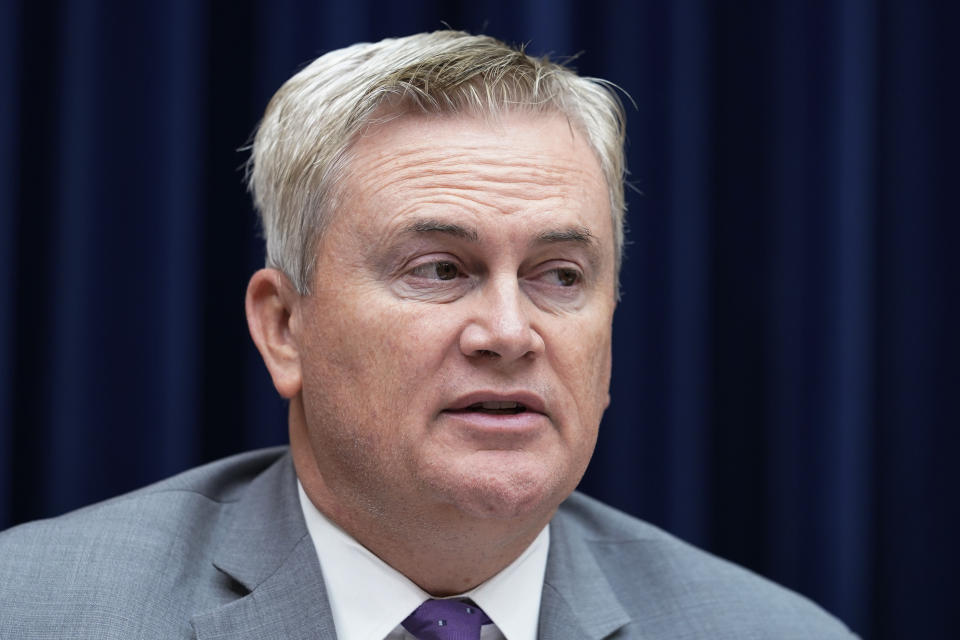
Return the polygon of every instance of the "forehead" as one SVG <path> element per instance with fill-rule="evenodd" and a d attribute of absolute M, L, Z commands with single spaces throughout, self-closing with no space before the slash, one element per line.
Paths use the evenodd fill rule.
<path fill-rule="evenodd" d="M 362 224 L 408 224 L 411 216 L 440 214 L 474 218 L 476 223 L 506 215 L 533 224 L 548 222 L 584 225 L 603 233 L 612 232 L 607 186 L 594 153 L 578 130 L 561 114 L 510 112 L 491 117 L 441 114 L 408 114 L 369 126 L 351 148 L 342 187 L 340 211 L 362 211 L 365 215 Z"/>

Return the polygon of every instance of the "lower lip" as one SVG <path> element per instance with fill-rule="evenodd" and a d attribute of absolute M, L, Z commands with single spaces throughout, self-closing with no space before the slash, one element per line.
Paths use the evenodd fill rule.
<path fill-rule="evenodd" d="M 442 415 L 468 428 L 493 435 L 499 433 L 505 435 L 514 435 L 529 434 L 545 425 L 547 418 L 544 414 L 532 411 L 526 411 L 514 414 L 496 414 L 473 411 L 452 410 L 444 411 Z"/>

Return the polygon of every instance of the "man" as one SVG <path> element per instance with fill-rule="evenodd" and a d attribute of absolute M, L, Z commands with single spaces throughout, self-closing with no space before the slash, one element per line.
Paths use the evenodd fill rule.
<path fill-rule="evenodd" d="M 808 601 L 574 492 L 589 460 L 608 398 L 612 324 L 623 239 L 623 116 L 618 100 L 604 84 L 514 50 L 491 38 L 441 32 L 354 46 L 327 54 L 287 81 L 269 104 L 253 145 L 249 179 L 267 240 L 268 266 L 252 276 L 245 301 L 250 331 L 280 394 L 289 400 L 290 450 L 261 451 L 222 461 L 67 516 L 14 529 L 0 538 L 0 636 L 42 638 L 509 638 L 850 638 L 845 627 Z"/>

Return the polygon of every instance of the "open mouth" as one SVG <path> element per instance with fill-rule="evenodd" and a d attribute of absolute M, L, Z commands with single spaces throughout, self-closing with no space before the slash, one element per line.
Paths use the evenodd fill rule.
<path fill-rule="evenodd" d="M 509 401 L 491 401 L 487 402 L 477 402 L 461 410 L 464 412 L 469 412 L 482 413 L 496 415 L 511 415 L 525 412 L 528 409 L 521 403 Z"/>

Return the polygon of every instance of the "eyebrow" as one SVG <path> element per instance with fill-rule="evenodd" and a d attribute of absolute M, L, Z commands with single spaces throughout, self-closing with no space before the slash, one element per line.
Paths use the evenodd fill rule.
<path fill-rule="evenodd" d="M 579 245 L 587 251 L 591 262 L 595 265 L 600 263 L 600 245 L 596 237 L 588 228 L 581 226 L 545 230 L 538 234 L 531 244 L 531 246 L 568 243 Z M 417 220 L 402 229 L 403 233 L 417 234 L 440 233 L 471 242 L 480 242 L 479 234 L 475 229 L 462 226 L 458 224 L 434 219 Z"/>
<path fill-rule="evenodd" d="M 564 229 L 550 230 L 543 232 L 537 236 L 536 243 L 557 243 L 570 242 L 587 246 L 594 246 L 596 243 L 596 237 L 585 227 L 574 227 Z"/>
<path fill-rule="evenodd" d="M 412 233 L 416 234 L 429 233 L 438 233 L 450 235 L 465 240 L 473 242 L 479 241 L 479 235 L 476 230 L 464 227 L 460 225 L 441 221 L 428 219 L 414 222 L 403 229 L 403 233 Z"/>
<path fill-rule="evenodd" d="M 585 250 L 591 265 L 596 269 L 601 263 L 602 254 L 600 244 L 596 236 L 585 227 L 571 227 L 562 229 L 548 230 L 538 234 L 535 244 L 571 243 L 580 246 Z"/>
<path fill-rule="evenodd" d="M 428 219 L 415 221 L 403 229 L 403 233 L 442 233 L 473 242 L 479 241 L 479 235 L 476 230 L 462 226 L 457 224 Z M 548 230 L 537 235 L 534 244 L 546 244 L 570 242 L 589 246 L 596 244 L 596 237 L 585 227 L 571 227 L 571 228 Z"/>

